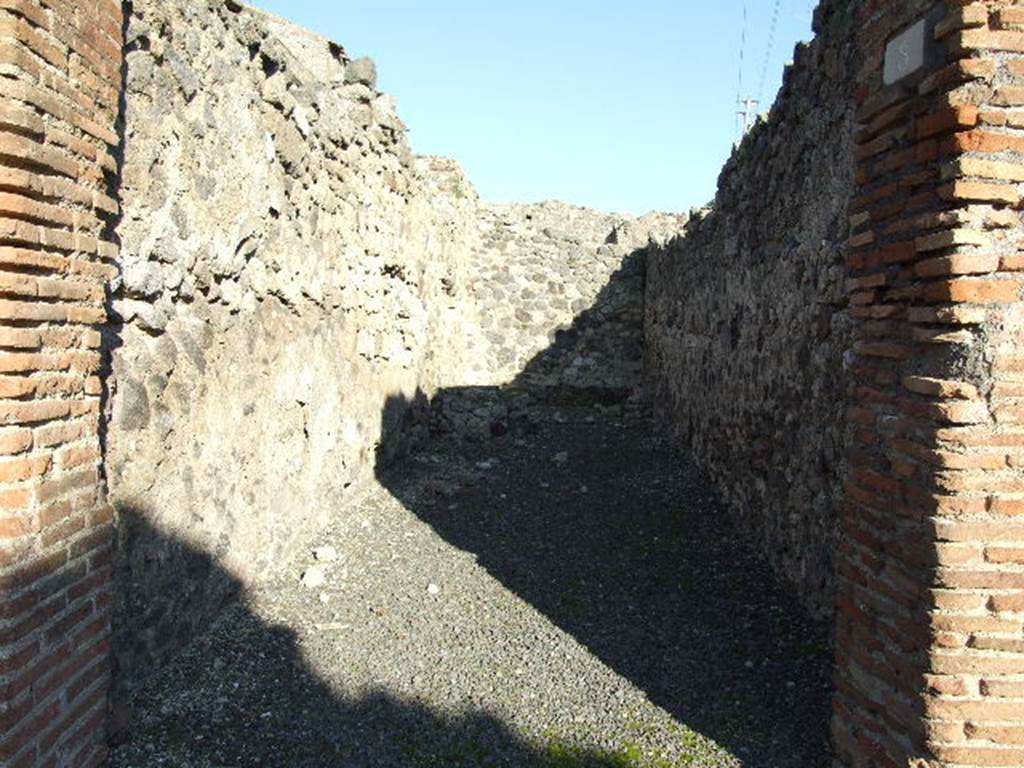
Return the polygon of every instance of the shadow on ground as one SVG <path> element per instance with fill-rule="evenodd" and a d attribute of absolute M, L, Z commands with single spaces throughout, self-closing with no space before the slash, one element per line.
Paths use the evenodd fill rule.
<path fill-rule="evenodd" d="M 381 685 L 345 695 L 313 665 L 295 628 L 270 624 L 250 604 L 240 584 L 211 553 L 158 530 L 154 510 L 121 508 L 120 513 L 115 660 L 125 659 L 118 680 L 141 680 L 140 659 L 158 671 L 135 697 L 128 740 L 114 751 L 113 768 L 265 766 L 588 768 L 674 768 L 678 766 L 747 766 L 751 768 L 812 768 L 829 765 L 827 739 L 831 692 L 828 628 L 810 622 L 756 553 L 744 547 L 705 481 L 663 437 L 621 424 L 621 401 L 627 391 L 593 378 L 575 379 L 580 356 L 636 355 L 637 340 L 627 333 L 611 344 L 601 329 L 637 309 L 617 300 L 616 279 L 636 279 L 636 264 L 631 260 L 588 309 L 519 375 L 509 388 L 455 388 L 428 397 L 390 398 L 381 411 L 383 437 L 377 451 L 377 481 L 452 548 L 472 554 L 483 571 L 573 639 L 663 713 L 657 724 L 634 722 L 628 728 L 650 737 L 642 748 L 609 738 L 619 748 L 592 747 L 586 734 L 572 732 L 577 712 L 559 713 L 558 731 L 538 742 L 489 711 L 486 703 L 445 715 L 430 701 Z M 438 435 L 409 460 L 409 436 L 437 428 L 439 411 L 445 428 L 466 417 L 473 441 Z M 679 744 L 666 745 L 664 721 L 675 721 Z M 615 711 L 616 701 L 600 701 L 594 711 Z M 342 645 L 335 665 L 355 659 Z M 473 407 L 459 412 L 448 405 L 468 402 Z M 595 684 L 595 696 L 605 696 L 609 688 Z M 130 691 L 119 687 L 117 700 L 125 701 Z"/>
<path fill-rule="evenodd" d="M 809 768 L 830 764 L 828 736 L 833 686 L 829 626 L 810 620 L 793 595 L 777 579 L 761 554 L 747 547 L 748 535 L 736 530 L 704 476 L 649 423 L 626 429 L 621 423 L 622 405 L 630 390 L 605 386 L 595 376 L 574 377 L 575 361 L 597 349 L 606 356 L 638 361 L 644 339 L 625 332 L 612 344 L 603 332 L 611 323 L 629 329 L 635 309 L 621 300 L 629 280 L 644 279 L 645 250 L 629 255 L 590 308 L 578 314 L 571 327 L 554 333 L 549 347 L 536 355 L 507 387 L 467 387 L 442 390 L 430 401 L 423 395 L 390 398 L 382 411 L 383 441 L 378 452 L 378 481 L 453 547 L 470 552 L 493 577 L 572 636 L 686 727 L 716 742 L 749 766 Z M 463 431 L 471 440 L 440 439 L 431 446 L 443 461 L 427 468 L 393 462 L 407 433 L 423 430 L 426 422 L 436 431 Z M 484 415 L 491 402 L 490 423 L 460 430 L 449 414 L 459 402 Z M 463 487 L 445 480 L 445 467 L 490 467 L 478 481 Z M 525 399 L 541 407 L 516 406 Z"/>
<path fill-rule="evenodd" d="M 600 660 L 634 684 L 681 725 L 718 743 L 749 766 L 806 768 L 829 765 L 828 726 L 832 686 L 828 627 L 812 622 L 776 580 L 761 556 L 744 545 L 703 478 L 662 438 L 643 428 L 626 428 L 584 409 L 564 408 L 516 425 L 509 436 L 489 442 L 449 441 L 441 462 L 414 470 L 408 465 L 381 468 L 378 478 L 393 495 L 455 547 L 476 555 L 477 562 L 509 589 L 583 644 Z M 486 467 L 477 483 L 447 483 L 443 466 Z M 388 413 L 409 412 L 401 403 L 391 403 Z"/>
<path fill-rule="evenodd" d="M 270 625 L 247 607 L 242 585 L 210 556 L 191 545 L 157 530 L 144 509 L 122 511 L 136 538 L 136 551 L 161 552 L 162 562 L 142 555 L 135 565 L 164 571 L 169 577 L 184 568 L 206 579 L 216 577 L 225 589 L 214 597 L 200 590 L 177 590 L 168 582 L 163 603 L 154 604 L 132 603 L 130 595 L 118 595 L 129 604 L 120 622 L 131 621 L 135 642 L 151 642 L 157 639 L 146 627 L 157 626 L 166 611 L 184 611 L 202 615 L 215 602 L 235 597 L 209 629 L 174 655 L 174 661 L 152 676 L 133 701 L 135 717 L 113 750 L 112 768 L 286 766 L 290 768 L 434 766 L 447 767 L 625 768 L 634 764 L 626 757 L 553 744 L 542 749 L 526 743 L 485 710 L 444 717 L 415 700 L 401 700 L 389 692 L 371 690 L 355 701 L 340 697 L 309 665 L 300 650 L 297 633 L 288 627 Z M 131 566 L 124 565 L 117 584 L 129 592 Z"/>

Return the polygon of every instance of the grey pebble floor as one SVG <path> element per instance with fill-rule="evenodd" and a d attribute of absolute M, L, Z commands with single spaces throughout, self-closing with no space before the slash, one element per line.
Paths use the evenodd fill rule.
<path fill-rule="evenodd" d="M 807 620 L 755 552 L 742 548 L 705 483 L 662 438 L 583 411 L 563 411 L 524 437 L 511 435 L 481 446 L 437 441 L 382 476 L 380 488 L 338 514 L 336 524 L 310 544 L 335 547 L 323 587 L 308 589 L 298 576 L 315 563 L 309 554 L 245 602 L 228 608 L 218 622 L 139 692 L 127 739 L 114 750 L 112 768 L 350 767 L 489 766 L 573 768 L 728 766 L 811 768 L 830 765 L 827 748 L 830 663 L 827 628 Z"/>

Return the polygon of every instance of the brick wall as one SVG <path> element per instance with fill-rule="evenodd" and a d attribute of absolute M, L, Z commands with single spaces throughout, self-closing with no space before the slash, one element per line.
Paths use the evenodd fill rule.
<path fill-rule="evenodd" d="M 849 258 L 851 315 L 857 319 L 848 413 L 851 430 L 840 564 L 835 741 L 840 761 L 850 766 L 1024 766 L 1024 517 L 1024 376 L 1020 190 L 1024 175 L 1024 9 L 1009 2 L 876 2 L 859 3 L 860 72 L 857 189 L 852 201 Z M 936 64 L 886 88 L 882 76 L 885 45 L 901 29 L 938 8 Z"/>
<path fill-rule="evenodd" d="M 121 83 L 121 4 L 115 0 L 0 0 L 0 456 L 0 764 L 7 766 L 92 766 L 101 763 L 109 668 L 108 654 L 111 540 L 111 513 L 105 502 L 100 467 L 101 329 L 105 319 L 105 287 L 117 250 L 108 233 L 118 209 L 109 192 L 117 172 L 115 127 Z"/>

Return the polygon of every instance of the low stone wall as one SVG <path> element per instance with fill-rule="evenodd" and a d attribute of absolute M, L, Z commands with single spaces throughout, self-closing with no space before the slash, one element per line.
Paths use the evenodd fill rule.
<path fill-rule="evenodd" d="M 542 397 L 623 401 L 639 382 L 642 369 L 644 280 L 648 247 L 681 232 L 685 219 L 675 215 L 653 213 L 640 218 L 606 213 L 556 202 L 533 204 L 483 204 L 477 213 L 478 239 L 472 255 L 469 291 L 480 312 L 478 329 L 469 329 L 469 343 L 473 353 L 466 384 L 509 384 Z"/>
<path fill-rule="evenodd" d="M 476 213 L 476 238 L 467 268 L 467 302 L 461 342 L 468 353 L 463 385 L 442 390 L 432 402 L 432 426 L 436 431 L 456 434 L 472 440 L 486 440 L 526 426 L 528 405 L 542 403 L 602 405 L 618 410 L 642 383 L 644 285 L 648 251 L 682 230 L 685 216 L 653 213 L 638 217 L 609 214 L 553 201 L 536 204 L 480 204 Z"/>
<path fill-rule="evenodd" d="M 796 585 L 805 603 L 819 615 L 833 610 L 838 506 L 841 498 L 844 419 L 844 353 L 850 345 L 850 325 L 846 313 L 843 250 L 847 230 L 846 209 L 853 182 L 852 48 L 843 3 L 826 3 L 817 13 L 818 38 L 812 44 L 799 46 L 771 114 L 753 128 L 724 168 L 713 207 L 690 222 L 684 237 L 653 253 L 649 261 L 646 300 L 646 362 L 658 421 L 675 432 L 717 483 L 742 529 L 784 577 Z"/>

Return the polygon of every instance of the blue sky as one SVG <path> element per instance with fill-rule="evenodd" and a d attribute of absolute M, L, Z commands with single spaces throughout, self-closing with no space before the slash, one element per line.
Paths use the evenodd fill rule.
<path fill-rule="evenodd" d="M 742 95 L 762 99 L 762 111 L 772 102 L 796 42 L 809 39 L 813 0 L 780 0 L 774 44 L 768 49 L 776 0 L 720 0 L 716 3 L 687 0 L 634 0 L 628 3 L 599 0 L 403 0 L 347 2 L 335 0 L 255 0 L 255 5 L 315 30 L 341 43 L 352 58 L 369 54 L 378 63 L 380 89 L 395 95 L 415 153 L 455 157 L 486 200 L 532 202 L 552 198 L 619 212 L 683 211 L 712 199 L 718 174 L 736 136 L 736 108 L 744 4 L 748 13 Z"/>

